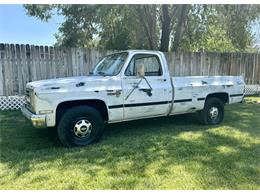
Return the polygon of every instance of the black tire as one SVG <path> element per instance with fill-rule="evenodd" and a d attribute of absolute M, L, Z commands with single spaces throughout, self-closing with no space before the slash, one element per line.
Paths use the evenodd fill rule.
<path fill-rule="evenodd" d="M 62 115 L 57 127 L 58 137 L 62 144 L 68 147 L 77 146 L 83 146 L 91 144 L 96 142 L 99 141 L 102 136 L 104 128 L 104 123 L 103 119 L 100 114 L 97 110 L 89 106 L 76 106 L 69 109 Z M 84 125 L 79 128 L 76 128 L 76 124 L 77 126 L 88 123 L 89 127 L 84 126 Z M 81 131 L 89 132 L 86 135 L 82 135 Z M 77 129 L 80 129 L 80 133 L 78 133 Z"/>
<path fill-rule="evenodd" d="M 199 112 L 200 117 L 200 121 L 204 124 L 209 125 L 215 125 L 219 124 L 223 121 L 224 115 L 224 104 L 220 99 L 212 97 L 208 98 L 207 97 L 204 107 L 204 109 Z M 217 108 L 217 112 L 216 110 Z"/>

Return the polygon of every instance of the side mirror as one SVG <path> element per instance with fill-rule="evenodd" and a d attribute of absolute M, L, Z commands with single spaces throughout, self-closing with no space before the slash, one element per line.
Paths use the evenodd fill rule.
<path fill-rule="evenodd" d="M 145 71 L 144 64 L 141 64 L 137 65 L 136 69 L 137 67 L 137 76 L 143 78 L 144 78 L 145 74 Z"/>

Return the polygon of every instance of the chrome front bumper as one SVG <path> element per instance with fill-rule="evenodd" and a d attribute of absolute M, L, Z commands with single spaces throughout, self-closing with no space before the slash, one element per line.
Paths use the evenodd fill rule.
<path fill-rule="evenodd" d="M 21 111 L 25 117 L 31 121 L 34 127 L 39 128 L 43 128 L 47 126 L 46 123 L 46 115 L 38 115 L 34 114 L 30 111 L 25 107 L 25 106 L 21 108 Z"/>

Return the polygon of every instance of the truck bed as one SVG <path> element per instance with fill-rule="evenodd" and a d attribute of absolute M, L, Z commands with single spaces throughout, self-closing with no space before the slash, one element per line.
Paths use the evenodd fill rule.
<path fill-rule="evenodd" d="M 244 90 L 244 82 L 242 76 L 188 76 L 186 77 L 172 77 L 172 82 L 174 89 L 174 104 L 171 114 L 190 112 L 192 108 L 194 111 L 203 109 L 205 101 L 207 96 L 213 93 L 227 94 L 228 98 L 228 104 L 234 103 L 241 102 L 243 98 Z"/>

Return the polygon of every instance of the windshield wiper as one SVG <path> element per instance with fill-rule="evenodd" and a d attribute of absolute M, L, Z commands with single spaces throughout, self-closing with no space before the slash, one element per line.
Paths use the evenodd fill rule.
<path fill-rule="evenodd" d="M 97 71 L 99 72 L 95 73 L 95 75 L 99 74 L 98 75 L 106 76 L 106 73 L 102 71 Z M 91 75 L 94 75 L 94 72 L 91 71 L 87 74 Z"/>

